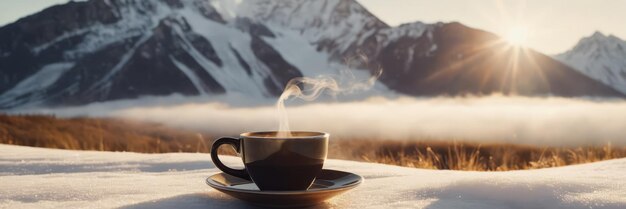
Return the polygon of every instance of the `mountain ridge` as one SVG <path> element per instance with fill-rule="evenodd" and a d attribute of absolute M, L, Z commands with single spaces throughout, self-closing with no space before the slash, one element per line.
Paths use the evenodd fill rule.
<path fill-rule="evenodd" d="M 237 4 L 232 0 L 169 0 L 151 1 L 91 0 L 54 6 L 0 28 L 0 108 L 8 108 L 29 105 L 53 106 L 58 105 L 78 105 L 102 101 L 135 98 L 146 95 L 212 95 L 233 92 L 245 93 L 253 97 L 272 97 L 278 95 L 289 78 L 334 73 L 349 67 L 361 69 L 356 71 L 367 73 L 381 68 L 385 70 L 380 81 L 390 90 L 411 95 L 431 95 L 488 94 L 501 92 L 514 95 L 599 96 L 623 97 L 624 95 L 592 80 L 579 76 L 577 72 L 537 52 L 529 53 L 530 59 L 541 60 L 534 68 L 528 60 L 521 63 L 532 70 L 546 71 L 547 78 L 541 78 L 537 73 L 510 71 L 510 63 L 496 61 L 481 63 L 469 59 L 497 60 L 508 59 L 514 55 L 514 51 L 493 54 L 507 48 L 494 34 L 467 27 L 459 23 L 445 23 L 425 24 L 418 21 L 391 28 L 354 0 L 292 1 L 247 1 Z M 345 58 L 364 56 L 370 59 L 355 66 L 344 62 Z M 44 84 L 33 87 L 32 83 Z"/>

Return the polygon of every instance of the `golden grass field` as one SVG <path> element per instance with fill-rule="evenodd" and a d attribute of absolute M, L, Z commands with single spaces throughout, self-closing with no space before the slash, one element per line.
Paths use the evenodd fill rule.
<path fill-rule="evenodd" d="M 481 144 L 457 141 L 410 139 L 404 140 L 382 139 L 340 139 L 332 138 L 329 147 L 329 158 L 341 159 L 380 163 L 420 168 L 483 171 L 500 171 L 543 168 L 585 163 L 626 157 L 626 147 L 615 147 L 610 145 L 581 147 L 543 147 L 507 144 Z M 150 153 L 179 152 L 193 152 L 208 153 L 214 136 L 210 134 L 171 128 L 158 124 L 110 118 L 77 118 L 63 119 L 52 116 L 33 115 L 13 116 L 0 114 L 0 143 L 28 146 L 80 150 L 119 151 Z M 234 150 L 220 149 L 225 154 L 234 154 Z"/>

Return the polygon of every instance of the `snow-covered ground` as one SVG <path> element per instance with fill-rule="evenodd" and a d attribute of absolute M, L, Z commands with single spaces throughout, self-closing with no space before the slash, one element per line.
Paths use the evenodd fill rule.
<path fill-rule="evenodd" d="M 205 178 L 218 171 L 211 162 L 208 154 L 177 153 L 165 154 L 149 154 L 59 150 L 5 145 L 0 145 L 0 208 L 214 208 L 247 208 L 252 206 L 205 186 Z M 364 176 L 366 182 L 354 190 L 317 206 L 323 208 L 478 208 L 482 209 L 527 208 L 626 208 L 626 158 L 589 164 L 548 169 L 506 172 L 471 172 L 413 169 L 387 165 L 336 160 L 328 160 L 324 168 L 350 171 Z M 235 165 L 241 161 L 235 157 L 222 157 L 227 164 Z"/>

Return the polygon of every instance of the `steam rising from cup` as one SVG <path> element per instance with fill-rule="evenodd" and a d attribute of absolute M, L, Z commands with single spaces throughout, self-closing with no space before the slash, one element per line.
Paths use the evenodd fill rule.
<path fill-rule="evenodd" d="M 278 137 L 292 137 L 289 125 L 288 115 L 285 106 L 285 101 L 292 98 L 298 98 L 307 101 L 312 101 L 318 98 L 323 92 L 334 97 L 339 94 L 349 94 L 358 91 L 364 91 L 370 89 L 375 83 L 382 73 L 382 68 L 378 68 L 367 80 L 358 80 L 351 71 L 350 68 L 340 70 L 340 75 L 321 75 L 315 78 L 305 77 L 299 77 L 291 79 L 287 84 L 283 92 L 277 100 L 276 105 L 279 122 Z M 367 61 L 366 57 L 360 57 L 363 61 Z"/>

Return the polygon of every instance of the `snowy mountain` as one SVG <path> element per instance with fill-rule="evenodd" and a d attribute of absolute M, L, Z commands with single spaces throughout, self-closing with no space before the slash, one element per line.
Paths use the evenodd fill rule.
<path fill-rule="evenodd" d="M 626 41 L 612 35 L 607 36 L 599 32 L 595 32 L 592 36 L 581 39 L 573 49 L 555 56 L 559 60 L 573 67 L 586 75 L 614 88 L 626 94 Z"/>
<path fill-rule="evenodd" d="M 290 78 L 302 75 L 300 71 L 285 60 L 263 37 L 275 37 L 265 26 L 241 17 L 227 22 L 207 1 L 193 1 L 104 1 L 72 2 L 47 9 L 38 14 L 24 18 L 13 24 L 3 27 L 0 32 L 4 36 L 3 51 L 7 55 L 1 64 L 4 74 L 3 90 L 10 89 L 2 96 L 4 107 L 41 100 L 49 103 L 76 104 L 98 101 L 137 97 L 143 95 L 166 95 L 174 93 L 189 95 L 223 93 L 229 91 L 247 92 L 253 95 L 276 95 Z M 45 84 L 29 91 L 17 87 L 25 86 L 25 79 L 37 79 L 38 74 L 54 74 L 46 82 L 36 81 Z"/>
<path fill-rule="evenodd" d="M 51 7 L 0 28 L 0 108 L 35 106 L 79 105 L 93 102 L 136 98 L 149 95 L 160 96 L 175 94 L 212 96 L 233 93 L 240 93 L 258 98 L 274 97 L 280 93 L 287 81 L 294 77 L 336 74 L 338 70 L 350 67 L 359 68 L 363 73 L 381 68 L 385 69 L 380 81 L 393 91 L 411 95 L 427 95 L 488 94 L 495 93 L 533 95 L 583 96 L 587 95 L 620 97 L 624 95 L 575 71 L 545 55 L 531 51 L 525 56 L 519 56 L 503 44 L 498 42 L 499 38 L 490 33 L 470 28 L 457 23 L 426 24 L 418 22 L 392 27 L 385 24 L 354 0 L 284 1 L 261 0 L 251 1 L 223 0 L 165 0 L 151 1 L 129 0 L 93 0 L 68 3 Z M 359 55 L 366 55 L 370 62 L 353 64 L 344 61 Z M 518 57 L 518 66 L 511 65 L 512 57 Z"/>
<path fill-rule="evenodd" d="M 194 153 L 144 154 L 124 152 L 105 152 L 58 150 L 7 145 L 0 145 L 0 208 L 251 208 L 252 206 L 209 188 L 204 182 L 208 176 L 219 172 L 211 162 L 208 154 Z M 347 171 L 362 175 L 365 179 L 364 183 L 355 189 L 321 204 L 319 208 L 429 208 L 433 209 L 454 208 L 482 209 L 487 208 L 509 209 L 522 208 L 586 209 L 591 208 L 617 209 L 626 207 L 626 178 L 626 158 L 580 165 L 543 169 L 503 172 L 477 172 L 419 169 L 378 164 L 328 159 L 323 168 Z M 241 159 L 222 155 L 221 160 L 229 165 L 241 165 Z"/>

